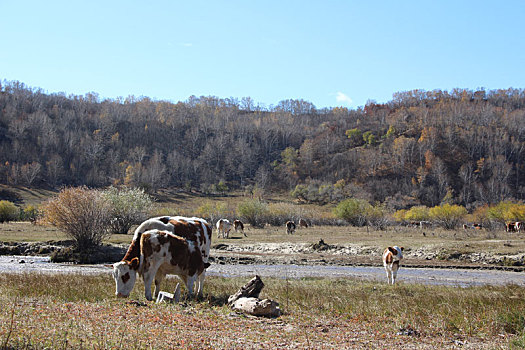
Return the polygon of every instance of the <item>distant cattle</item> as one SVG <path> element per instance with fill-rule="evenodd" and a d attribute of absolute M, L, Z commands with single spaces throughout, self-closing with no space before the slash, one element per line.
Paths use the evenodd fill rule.
<path fill-rule="evenodd" d="M 212 230 L 211 226 L 203 219 L 192 217 L 192 218 L 176 216 L 172 217 L 168 216 L 164 216 L 146 220 L 136 229 L 131 243 L 124 257 L 120 262 L 113 264 L 113 275 L 116 285 L 116 295 L 120 297 L 128 297 L 134 286 L 137 272 L 142 276 L 143 266 L 140 258 L 142 249 L 141 242 L 142 233 L 153 229 L 165 231 L 169 232 L 186 239 L 200 254 L 205 265 L 208 263 L 210 246 L 211 246 Z M 205 276 L 205 269 L 198 274 L 197 283 L 197 294 L 202 295 Z M 160 290 L 160 285 L 164 277 L 159 275 L 159 278 L 155 278 L 155 297 Z"/>
<path fill-rule="evenodd" d="M 430 221 L 420 221 L 419 223 L 419 227 L 423 229 L 424 228 L 430 228 L 432 225 Z"/>
<path fill-rule="evenodd" d="M 404 248 L 402 247 L 395 246 L 393 247 L 389 247 L 385 249 L 382 258 L 384 267 L 387 275 L 388 283 L 390 284 L 394 284 L 397 277 L 397 273 L 400 265 L 400 261 L 403 257 L 402 252 Z"/>
<path fill-rule="evenodd" d="M 296 224 L 292 221 L 287 221 L 286 224 L 286 230 L 287 234 L 293 234 L 295 232 L 296 228 Z"/>
<path fill-rule="evenodd" d="M 234 220 L 234 228 L 236 232 L 242 232 L 245 237 L 247 237 L 246 233 L 244 231 L 244 224 L 239 220 Z"/>
<path fill-rule="evenodd" d="M 481 230 L 483 228 L 482 224 L 479 224 L 476 223 L 472 224 L 463 224 L 463 229 L 474 229 Z"/>
<path fill-rule="evenodd" d="M 299 219 L 299 227 L 306 228 L 308 228 L 309 225 L 308 224 L 306 221 L 307 220 L 301 219 Z"/>
<path fill-rule="evenodd" d="M 520 233 L 521 231 L 524 227 L 524 223 L 519 221 L 515 222 L 509 222 L 505 223 L 506 232 L 516 232 Z"/>
<path fill-rule="evenodd" d="M 229 238 L 229 234 L 232 228 L 232 225 L 228 219 L 219 219 L 216 224 L 217 232 L 217 237 L 218 239 L 222 235 L 223 238 Z"/>
<path fill-rule="evenodd" d="M 515 224 L 517 223 L 513 222 L 506 222 L 505 224 L 505 228 L 506 232 L 517 232 Z"/>
<path fill-rule="evenodd" d="M 407 226 L 410 227 L 420 227 L 420 222 L 418 221 L 410 221 Z"/>

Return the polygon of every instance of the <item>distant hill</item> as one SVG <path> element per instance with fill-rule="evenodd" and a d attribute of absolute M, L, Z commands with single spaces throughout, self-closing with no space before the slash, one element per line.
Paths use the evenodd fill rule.
<path fill-rule="evenodd" d="M 365 107 L 354 110 L 344 108 L 318 109 L 305 100 L 286 100 L 269 109 L 256 111 L 244 100 L 192 96 L 187 101 L 176 103 L 131 97 L 121 100 L 102 100 L 95 94 L 80 96 L 46 93 L 18 82 L 3 82 L 0 88 L 0 184 L 22 185 L 34 188 L 56 189 L 64 185 L 87 185 L 92 187 L 125 184 L 156 190 L 162 188 L 180 188 L 208 193 L 250 189 L 289 191 L 300 200 L 319 203 L 336 202 L 349 196 L 380 202 L 397 209 L 416 204 L 436 205 L 444 201 L 474 206 L 510 198 L 523 199 L 525 194 L 525 91 L 521 89 L 492 90 L 412 91 L 396 93 L 387 104 L 368 103 Z"/>

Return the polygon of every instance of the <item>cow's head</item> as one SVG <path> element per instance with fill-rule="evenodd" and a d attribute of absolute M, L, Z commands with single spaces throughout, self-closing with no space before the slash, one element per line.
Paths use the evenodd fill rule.
<path fill-rule="evenodd" d="M 116 291 L 115 293 L 117 297 L 128 297 L 132 290 L 136 281 L 137 272 L 139 265 L 139 259 L 135 257 L 130 261 L 121 261 L 113 264 L 113 276 L 115 280 L 116 286 Z"/>
<path fill-rule="evenodd" d="M 393 261 L 398 261 L 402 259 L 403 257 L 402 252 L 404 248 L 402 247 L 395 246 L 393 247 L 388 247 L 388 250 L 392 253 Z"/>

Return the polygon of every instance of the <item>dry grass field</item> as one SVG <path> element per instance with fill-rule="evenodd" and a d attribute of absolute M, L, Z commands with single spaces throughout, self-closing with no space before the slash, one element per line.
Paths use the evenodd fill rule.
<path fill-rule="evenodd" d="M 370 349 L 383 348 L 424 349 L 447 348 L 490 349 L 525 348 L 525 288 L 516 285 L 466 287 L 400 284 L 393 287 L 382 283 L 351 279 L 321 278 L 294 279 L 278 278 L 263 279 L 266 285 L 261 296 L 273 299 L 280 303 L 283 315 L 274 319 L 246 317 L 232 312 L 224 301 L 247 281 L 241 278 L 207 277 L 204 300 L 188 300 L 177 305 L 146 303 L 143 297 L 143 283 L 138 282 L 129 300 L 115 299 L 114 283 L 109 273 L 92 276 L 78 274 L 58 275 L 0 273 L 0 349 L 243 349 Z M 525 244 L 521 236 L 500 231 L 421 229 L 406 227 L 390 227 L 385 231 L 347 226 L 316 226 L 298 229 L 294 235 L 286 235 L 284 227 L 267 226 L 263 228 L 246 227 L 247 238 L 236 232 L 231 239 L 213 238 L 213 243 L 239 247 L 247 251 L 257 245 L 291 246 L 318 243 L 321 238 L 330 246 L 355 246 L 370 262 L 379 263 L 375 252 L 393 244 L 406 247 L 407 255 L 404 265 L 418 264 L 425 260 L 428 264 L 451 261 L 454 265 L 471 263 L 460 256 L 476 256 L 481 253 L 493 256 L 518 256 L 525 251 Z M 200 206 L 221 203 L 228 208 L 235 208 L 244 197 L 201 197 L 161 192 L 158 210 L 164 214 L 197 216 Z M 0 224 L 0 242 L 41 242 L 66 240 L 66 236 L 55 228 L 18 222 Z M 113 235 L 107 243 L 127 245 L 131 239 L 131 235 Z M 425 256 L 417 257 L 417 252 L 439 252 L 440 256 L 429 261 Z M 327 216 L 331 208 L 304 208 Z M 171 277 L 166 285 L 172 287 L 176 281 Z"/>
<path fill-rule="evenodd" d="M 176 305 L 144 303 L 140 296 L 144 286 L 139 282 L 129 300 L 116 299 L 113 295 L 113 282 L 109 274 L 96 276 L 20 274 L 0 274 L 0 347 L 7 349 L 173 349 L 338 349 L 413 348 L 424 349 L 447 348 L 486 349 L 521 348 L 525 343 L 523 328 L 525 324 L 525 289 L 514 286 L 465 288 L 407 285 L 393 287 L 382 284 L 343 279 L 328 280 L 322 279 L 287 280 L 283 279 L 267 279 L 261 296 L 279 301 L 284 315 L 274 319 L 249 317 L 233 313 L 225 303 L 226 298 L 247 281 L 241 279 L 212 277 L 207 279 L 204 300 L 188 301 Z"/>

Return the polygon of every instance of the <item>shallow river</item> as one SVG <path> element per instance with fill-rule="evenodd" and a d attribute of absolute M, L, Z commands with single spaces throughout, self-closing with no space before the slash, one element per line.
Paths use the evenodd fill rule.
<path fill-rule="evenodd" d="M 257 274 L 263 277 L 297 278 L 312 277 L 328 277 L 332 278 L 351 277 L 361 279 L 386 281 L 384 269 L 379 267 L 316 265 L 312 266 L 298 265 L 226 265 L 212 264 L 207 271 L 207 275 L 230 277 L 241 276 L 252 276 Z M 463 286 L 491 284 L 495 285 L 514 284 L 525 286 L 525 272 L 518 272 L 487 270 L 443 269 L 417 268 L 407 268 L 401 267 L 398 274 L 398 282 L 405 283 Z M 51 263 L 48 257 L 22 256 L 0 256 L 0 273 L 22 273 L 26 272 L 47 273 L 70 273 L 91 274 L 110 273 L 111 269 L 102 265 L 87 265 L 59 264 Z"/>

